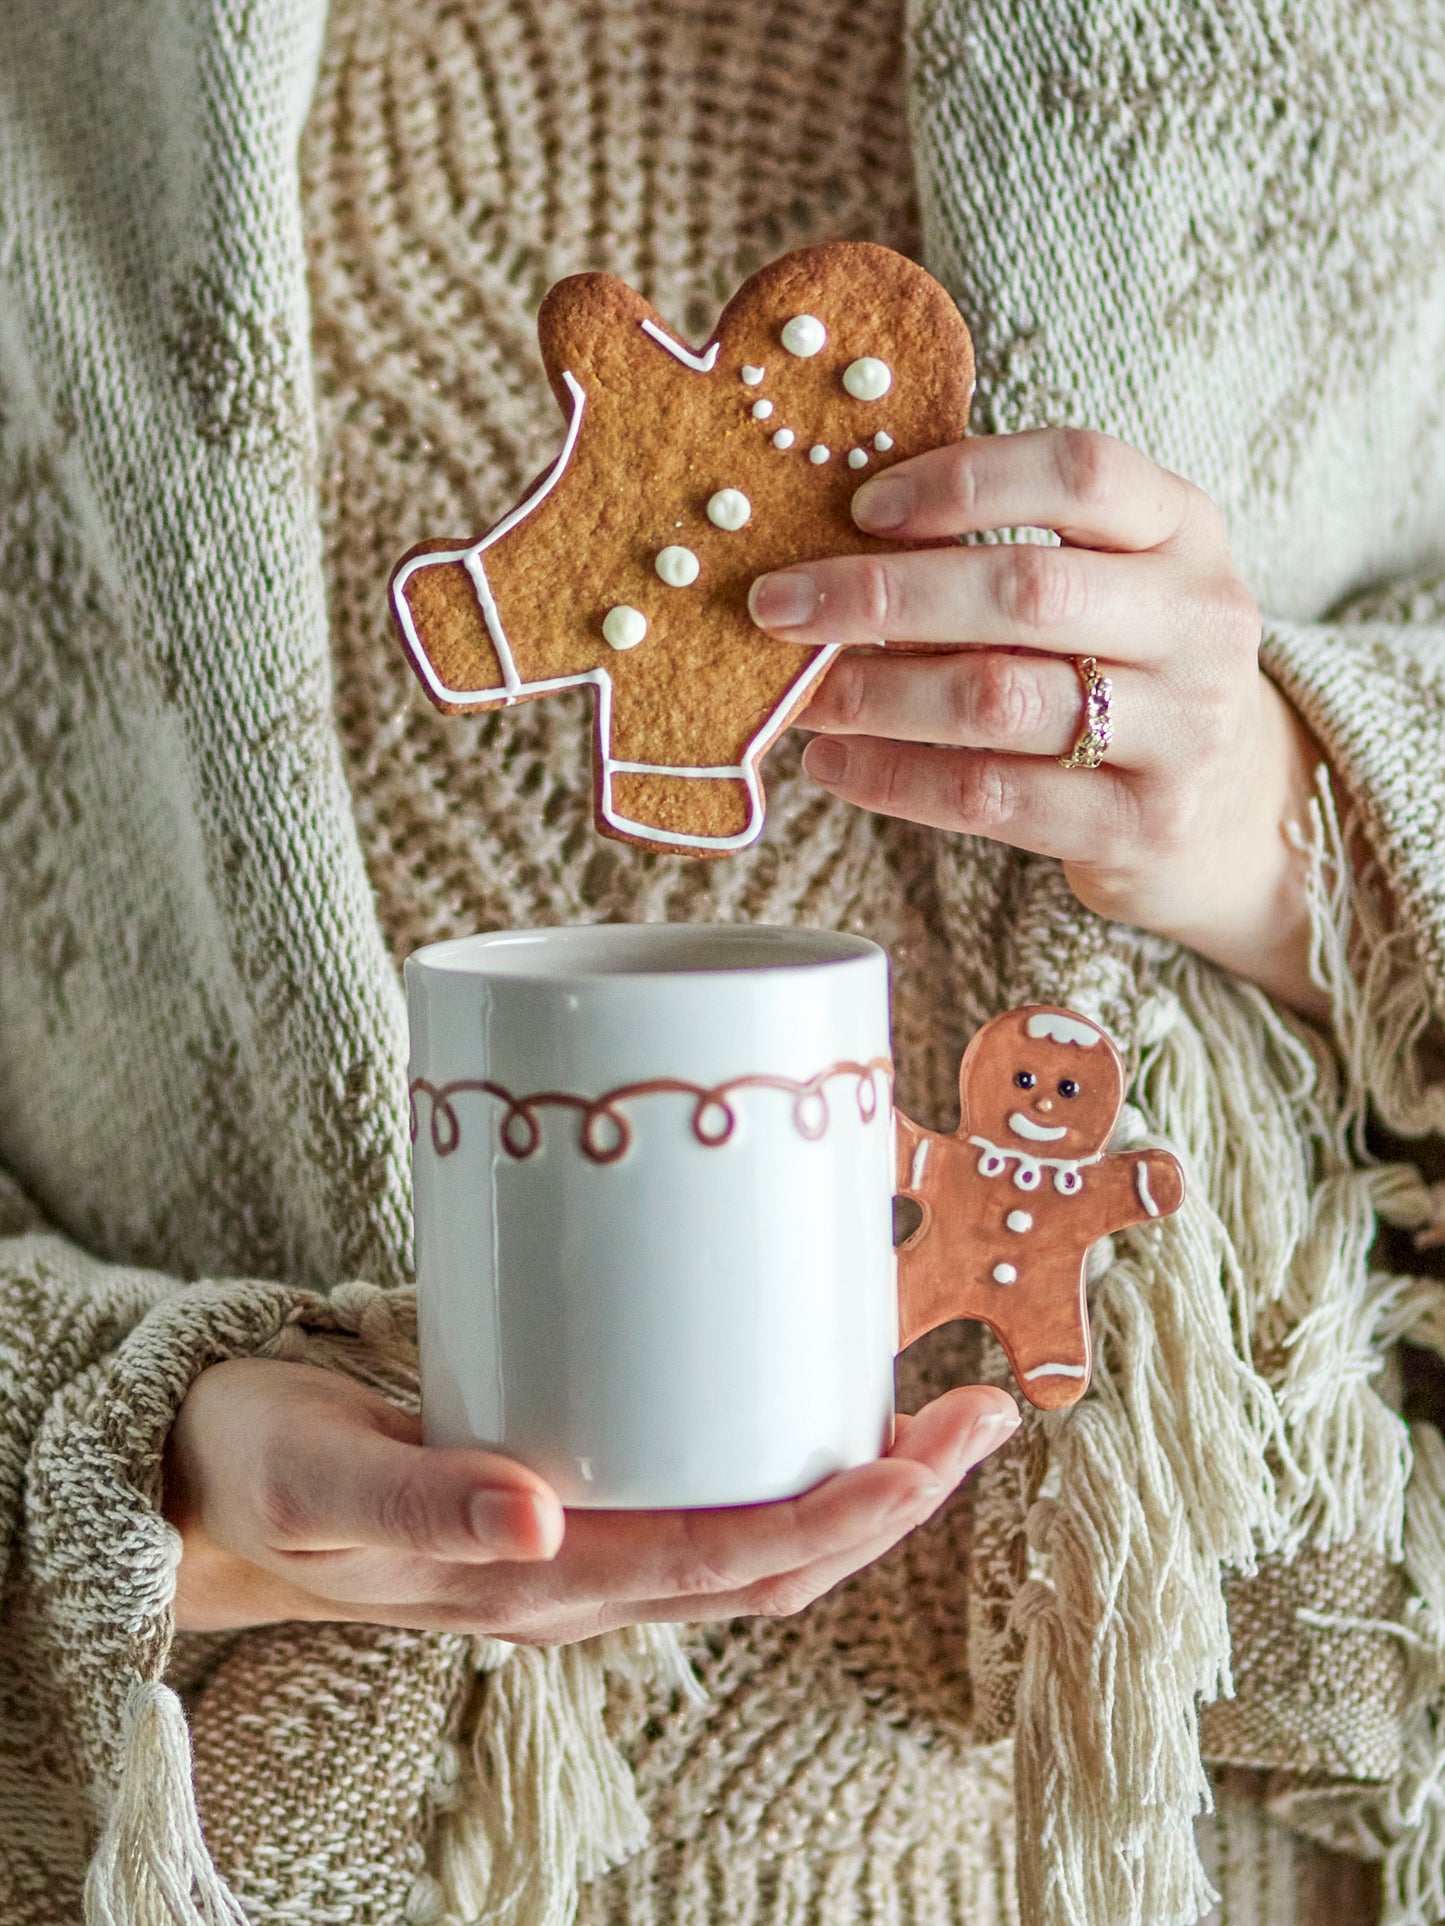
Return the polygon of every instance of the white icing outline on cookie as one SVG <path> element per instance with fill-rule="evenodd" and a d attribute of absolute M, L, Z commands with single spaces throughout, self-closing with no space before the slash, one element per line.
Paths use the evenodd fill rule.
<path fill-rule="evenodd" d="M 687 348 L 668 335 L 649 319 L 643 319 L 640 324 L 643 330 L 662 347 L 691 369 L 701 373 L 710 373 L 714 369 L 719 351 L 719 343 L 715 342 L 700 356 Z"/>
<path fill-rule="evenodd" d="M 569 370 L 561 377 L 574 404 L 562 450 L 535 490 L 476 542 L 454 550 L 431 551 L 411 558 L 399 568 L 390 588 L 391 600 L 412 665 L 427 689 L 439 700 L 461 706 L 505 702 L 573 687 L 591 686 L 597 689 L 596 738 L 601 768 L 600 815 L 615 829 L 663 846 L 730 851 L 748 846 L 762 831 L 766 811 L 757 763 L 778 732 L 779 723 L 826 670 L 842 645 L 825 645 L 794 682 L 748 744 L 738 765 L 714 766 L 659 765 L 618 760 L 611 755 L 612 679 L 605 665 L 569 676 L 527 682 L 521 678 L 480 558 L 484 551 L 508 533 L 539 505 L 560 479 L 575 449 L 586 403 L 584 390 Z M 404 590 L 412 575 L 422 568 L 462 563 L 470 577 L 503 677 L 501 687 L 461 690 L 448 687 L 435 672 L 417 635 Z M 612 805 L 612 781 L 617 774 L 660 775 L 703 780 L 731 779 L 743 783 L 749 799 L 749 819 L 744 829 L 726 838 L 689 835 L 656 827 L 620 815 Z M 699 373 L 710 373 L 717 356 L 717 343 L 704 358 L 690 354 L 645 320 L 640 324 L 660 345 Z"/>

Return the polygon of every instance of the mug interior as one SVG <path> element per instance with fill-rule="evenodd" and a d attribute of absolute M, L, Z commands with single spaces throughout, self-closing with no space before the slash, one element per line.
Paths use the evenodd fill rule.
<path fill-rule="evenodd" d="M 745 925 L 605 925 L 487 933 L 440 942 L 418 950 L 410 960 L 429 968 L 460 973 L 537 980 L 729 973 L 836 965 L 878 955 L 879 947 L 868 939 L 847 933 Z"/>

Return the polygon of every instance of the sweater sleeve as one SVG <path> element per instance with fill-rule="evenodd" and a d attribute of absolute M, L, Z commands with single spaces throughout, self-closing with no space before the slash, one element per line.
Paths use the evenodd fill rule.
<path fill-rule="evenodd" d="M 216 1360 L 273 1349 L 301 1321 L 335 1329 L 339 1318 L 326 1299 L 270 1282 L 187 1283 L 152 1272 L 97 1261 L 36 1223 L 11 1190 L 0 1188 L 0 1510 L 7 1549 L 0 1640 L 0 1815 L 0 1893 L 15 1897 L 18 1913 L 0 1902 L 5 1917 L 41 1918 L 22 1903 L 27 1895 L 53 1916 L 79 1917 L 87 1864 L 86 1918 L 99 1922 L 204 1921 L 210 1926 L 242 1917 L 210 1863 L 196 1817 L 185 1723 L 179 1703 L 162 1681 L 173 1629 L 172 1604 L 180 1541 L 159 1510 L 162 1449 L 174 1415 L 195 1377 Z"/>
<path fill-rule="evenodd" d="M 1331 995 L 1334 1038 L 1358 1113 L 1367 1104 L 1390 1130 L 1412 1137 L 1445 1133 L 1445 671 L 1445 585 L 1445 579 L 1429 587 L 1407 587 L 1369 598 L 1332 623 L 1266 623 L 1263 666 L 1309 724 L 1329 762 L 1305 841 L 1310 858 L 1314 974 Z"/>

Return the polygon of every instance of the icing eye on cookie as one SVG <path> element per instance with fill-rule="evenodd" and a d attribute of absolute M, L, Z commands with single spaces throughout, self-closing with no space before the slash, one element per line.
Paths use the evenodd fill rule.
<path fill-rule="evenodd" d="M 1025 1070 L 1020 1070 L 1014 1074 L 1013 1082 L 1019 1088 L 1025 1090 L 1033 1089 L 1037 1081 L 1035 1073 Z"/>
<path fill-rule="evenodd" d="M 1068 1100 L 1078 1096 L 1080 1087 L 1076 1079 L 1066 1078 L 1059 1081 L 1057 1086 L 1058 1094 Z"/>

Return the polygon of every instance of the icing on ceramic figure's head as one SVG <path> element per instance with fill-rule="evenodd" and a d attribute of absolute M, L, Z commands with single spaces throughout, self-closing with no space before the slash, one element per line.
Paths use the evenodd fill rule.
<path fill-rule="evenodd" d="M 966 1063 L 964 1096 L 971 1130 L 1007 1150 L 1048 1159 L 1078 1159 L 1093 1156 L 1105 1147 L 1123 1098 L 1119 1057 L 1100 1031 L 1084 1019 L 1060 1011 L 1037 1009 L 1010 1012 L 986 1025 Z"/>

